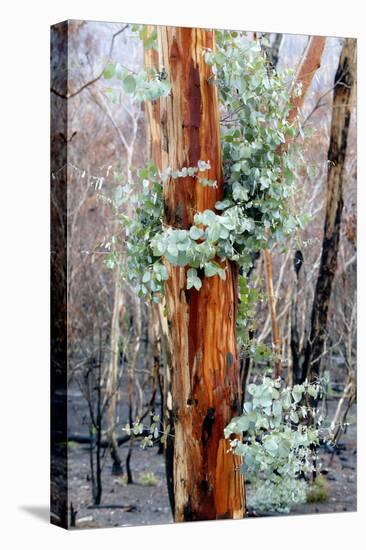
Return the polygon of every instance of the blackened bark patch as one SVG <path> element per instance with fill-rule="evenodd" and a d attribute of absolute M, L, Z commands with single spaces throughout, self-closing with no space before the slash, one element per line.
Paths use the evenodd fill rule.
<path fill-rule="evenodd" d="M 179 227 L 183 227 L 183 223 L 184 209 L 181 203 L 179 203 L 176 207 L 174 211 L 173 218 L 173 222 L 174 226 Z"/>
<path fill-rule="evenodd" d="M 166 224 L 170 225 L 171 223 L 171 211 L 169 206 L 167 202 L 165 200 L 164 203 L 163 207 L 164 211 L 164 219 Z"/>
<path fill-rule="evenodd" d="M 200 151 L 199 130 L 201 119 L 201 94 L 199 72 L 198 67 L 195 67 L 192 61 L 189 73 L 189 85 L 188 87 L 190 99 L 189 105 L 190 113 L 189 129 L 190 134 L 189 141 L 190 144 L 188 158 L 190 159 L 191 165 L 196 165 L 200 157 Z"/>
<path fill-rule="evenodd" d="M 191 498 L 191 496 L 189 496 L 187 504 L 184 506 L 183 513 L 184 520 L 185 522 L 189 521 L 193 521 L 194 518 L 193 513 Z"/>
<path fill-rule="evenodd" d="M 225 384 L 228 385 L 229 383 L 229 373 L 234 361 L 234 358 L 231 352 L 227 352 L 226 355 L 226 369 Z"/>
<path fill-rule="evenodd" d="M 212 433 L 212 428 L 215 418 L 215 409 L 211 407 L 207 408 L 207 412 L 203 422 L 202 429 L 202 433 L 201 437 L 202 445 L 205 446 L 210 438 Z"/>
<path fill-rule="evenodd" d="M 209 485 L 206 479 L 202 479 L 199 484 L 200 488 L 200 489 L 205 496 L 209 491 Z"/>
<path fill-rule="evenodd" d="M 169 422 L 171 427 L 170 429 L 170 433 L 172 437 L 168 437 L 166 442 L 165 455 L 165 467 L 169 501 L 173 517 L 175 513 L 175 506 L 174 483 L 174 421 L 173 416 L 171 412 L 169 414 Z"/>
<path fill-rule="evenodd" d="M 169 148 L 169 144 L 167 126 L 167 115 L 166 111 L 163 111 L 160 122 L 161 128 L 161 143 L 163 151 L 167 152 L 168 154 Z"/>
<path fill-rule="evenodd" d="M 237 395 L 236 394 L 233 401 L 232 410 L 233 415 L 235 415 L 239 413 L 240 411 L 240 405 L 239 407 L 240 401 Z"/>
<path fill-rule="evenodd" d="M 186 303 L 189 304 L 190 302 L 190 291 L 186 289 L 185 288 L 185 293 Z"/>

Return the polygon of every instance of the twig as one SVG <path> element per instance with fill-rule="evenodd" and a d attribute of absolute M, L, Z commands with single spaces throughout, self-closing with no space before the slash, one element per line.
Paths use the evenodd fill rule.
<path fill-rule="evenodd" d="M 71 93 L 65 94 L 58 92 L 55 88 L 51 87 L 51 93 L 53 93 L 57 96 L 64 99 L 68 99 L 72 98 L 81 93 L 84 89 L 98 81 L 102 77 L 105 70 L 109 62 L 107 62 L 104 66 L 100 74 L 96 77 L 89 81 L 85 83 L 77 90 Z M 126 24 L 118 31 L 112 35 L 112 39 L 108 57 L 108 61 L 109 61 L 113 51 L 114 43 L 116 37 L 123 32 L 128 28 L 129 24 Z"/>

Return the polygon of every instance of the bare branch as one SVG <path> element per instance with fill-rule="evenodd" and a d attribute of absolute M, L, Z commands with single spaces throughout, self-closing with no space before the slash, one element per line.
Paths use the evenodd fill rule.
<path fill-rule="evenodd" d="M 107 66 L 108 62 L 104 65 L 104 66 L 100 74 L 91 80 L 85 83 L 77 90 L 71 93 L 65 94 L 58 92 L 55 88 L 51 87 L 51 93 L 53 93 L 57 96 L 64 99 L 69 99 L 74 97 L 81 93 L 85 89 L 96 82 L 102 77 L 105 70 Z M 108 61 L 112 55 L 114 44 L 116 37 L 123 32 L 128 28 L 129 24 L 126 24 L 118 31 L 112 35 L 111 45 L 108 56 Z"/>

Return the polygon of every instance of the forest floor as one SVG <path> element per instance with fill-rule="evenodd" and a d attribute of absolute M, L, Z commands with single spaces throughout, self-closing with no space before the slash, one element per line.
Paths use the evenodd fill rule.
<path fill-rule="evenodd" d="M 105 452 L 104 465 L 102 476 L 103 484 L 102 505 L 123 506 L 127 508 L 108 508 L 94 509 L 89 507 L 92 502 L 91 492 L 89 456 L 88 446 L 69 442 L 69 500 L 77 512 L 76 521 L 76 528 L 148 525 L 171 523 L 173 519 L 170 509 L 165 477 L 164 456 L 157 454 L 157 447 L 142 449 L 138 441 L 135 440 L 131 462 L 134 483 L 127 486 L 125 478 L 111 475 L 112 463 L 109 453 Z M 320 452 L 319 468 L 327 473 L 323 476 L 328 480 L 329 496 L 325 502 L 316 502 L 299 505 L 291 511 L 291 515 L 355 511 L 357 506 L 356 406 L 352 407 L 347 420 L 350 424 L 346 433 L 342 435 L 339 448 L 333 455 L 323 447 Z M 128 443 L 120 447 L 120 454 L 124 464 L 128 450 Z M 329 414 L 333 415 L 337 401 L 332 399 L 329 403 Z M 261 514 L 250 513 L 250 517 L 260 517 Z M 275 515 L 269 513 L 261 515 Z"/>

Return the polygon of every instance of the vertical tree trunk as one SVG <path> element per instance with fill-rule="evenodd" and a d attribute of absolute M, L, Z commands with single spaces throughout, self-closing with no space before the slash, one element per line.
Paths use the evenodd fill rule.
<path fill-rule="evenodd" d="M 307 93 L 316 71 L 320 68 L 320 64 L 326 41 L 326 37 L 316 36 L 312 36 L 309 40 L 303 56 L 299 65 L 295 76 L 294 83 L 301 83 L 302 86 L 300 95 L 292 98 L 292 108 L 288 116 L 288 120 L 294 120 L 303 104 Z"/>
<path fill-rule="evenodd" d="M 203 285 L 199 292 L 194 289 L 186 290 L 186 268 L 170 268 L 170 278 L 166 285 L 167 314 L 173 349 L 173 389 L 172 393 L 174 424 L 174 479 L 175 521 L 181 521 L 243 517 L 245 508 L 243 478 L 239 471 L 240 459 L 227 451 L 228 443 L 224 437 L 223 430 L 231 418 L 240 412 L 240 396 L 236 333 L 237 295 L 237 269 L 226 262 L 226 282 L 217 276 L 203 279 Z M 179 181 L 169 181 L 164 188 L 164 220 L 166 224 L 178 228 L 190 228 L 195 212 L 214 208 L 215 202 L 223 198 L 223 185 L 217 91 L 209 82 L 210 70 L 203 60 L 202 52 L 205 47 L 214 48 L 213 32 L 199 29 L 160 27 L 159 32 L 161 63 L 165 68 L 172 86 L 171 94 L 160 101 L 160 117 L 162 165 L 177 169 L 186 166 L 195 166 L 200 159 L 210 161 L 212 167 L 207 177 L 217 181 L 217 188 L 203 187 L 189 176 Z"/>
<path fill-rule="evenodd" d="M 300 96 L 292 96 L 292 107 L 288 115 L 288 119 L 290 122 L 294 120 L 303 104 L 307 93 L 315 73 L 319 69 L 322 54 L 325 46 L 326 38 L 318 36 L 311 36 L 296 72 L 292 87 L 293 90 L 295 83 L 301 83 L 302 87 Z M 273 279 L 271 261 L 271 250 L 264 250 L 264 254 L 268 298 L 272 327 L 272 340 L 274 351 L 276 355 L 275 364 L 275 377 L 281 376 L 281 360 L 280 356 L 281 350 L 281 339 L 279 335 L 276 310 L 276 300 L 273 291 Z M 276 68 L 282 35 L 277 35 L 274 44 L 274 50 L 267 48 L 264 49 L 269 60 L 270 68 Z M 295 341 L 291 339 L 292 350 L 296 357 L 295 362 L 297 358 L 296 351 L 297 350 Z M 296 332 L 296 327 L 293 325 L 292 329 L 294 335 Z"/>
<path fill-rule="evenodd" d="M 274 364 L 275 368 L 274 374 L 276 379 L 281 376 L 281 340 L 279 335 L 279 331 L 277 322 L 276 307 L 276 298 L 274 294 L 273 280 L 270 250 L 266 249 L 268 250 L 264 250 L 264 255 L 266 278 L 266 282 L 268 299 L 270 316 L 271 316 L 272 332 L 272 338 L 273 350 L 275 354 L 275 360 Z"/>
<path fill-rule="evenodd" d="M 152 315 L 154 322 L 159 324 L 154 333 L 160 335 L 160 350 L 163 356 L 164 372 L 164 381 L 162 387 L 163 402 L 162 406 L 163 414 L 163 429 L 170 434 L 166 440 L 164 452 L 167 484 L 170 505 L 173 515 L 175 511 L 174 498 L 173 466 L 174 462 L 174 426 L 172 406 L 172 365 L 171 361 L 172 351 L 171 340 L 167 324 L 166 318 L 163 312 L 165 303 L 160 304 L 152 304 Z M 147 134 L 147 139 L 148 143 L 147 150 L 148 158 L 153 160 L 158 168 L 162 170 L 162 150 L 161 139 L 162 135 L 160 125 L 160 99 L 146 102 Z M 153 68 L 158 72 L 160 68 L 159 55 L 155 49 L 144 50 L 144 64 L 146 69 Z M 157 27 L 148 25 L 148 35 L 150 35 Z"/>
<path fill-rule="evenodd" d="M 303 370 L 303 379 L 317 377 L 320 372 L 321 359 L 326 341 L 328 312 L 333 280 L 336 272 L 343 201 L 344 168 L 347 148 L 348 135 L 352 109 L 351 102 L 356 76 L 356 40 L 347 38 L 344 42 L 337 71 L 335 77 L 335 81 L 333 107 L 328 158 L 329 164 L 327 182 L 326 208 L 321 259 L 312 308 L 310 337 L 306 346 Z"/>
<path fill-rule="evenodd" d="M 297 69 L 293 85 L 300 82 L 302 86 L 300 96 L 292 98 L 293 107 L 288 116 L 289 121 L 294 120 L 304 103 L 308 91 L 316 71 L 320 68 L 321 60 L 326 41 L 326 37 L 316 36 L 310 38 L 299 65 Z M 292 359 L 292 372 L 291 377 L 294 383 L 301 383 L 302 379 L 302 368 L 304 357 L 304 351 L 302 345 L 302 338 L 300 338 L 298 327 L 298 312 L 300 308 L 298 302 L 299 278 L 299 273 L 296 273 L 296 277 L 293 284 L 291 300 L 291 321 L 290 344 Z M 300 271 L 302 265 L 296 264 Z M 302 253 L 299 250 L 297 254 Z"/>
<path fill-rule="evenodd" d="M 276 69 L 279 57 L 279 53 L 283 37 L 282 33 L 276 33 L 273 41 L 270 46 L 264 46 L 262 43 L 261 46 L 262 50 L 264 51 L 268 60 L 269 69 Z M 271 33 L 263 33 L 262 37 L 271 42 Z"/>
<path fill-rule="evenodd" d="M 116 413 L 119 384 L 118 374 L 119 358 L 120 325 L 119 321 L 121 301 L 120 276 L 120 267 L 118 266 L 115 273 L 115 281 L 113 309 L 111 322 L 110 351 L 110 358 L 106 392 L 108 403 L 108 421 L 109 427 L 107 436 L 109 441 L 109 445 L 111 456 L 113 462 L 112 469 L 112 475 L 123 475 L 122 461 L 119 455 L 118 446 L 116 439 L 115 427 L 116 423 Z"/>
<path fill-rule="evenodd" d="M 145 104 L 147 123 L 147 154 L 149 159 L 153 159 L 157 167 L 162 168 L 162 163 L 161 158 L 162 154 L 161 149 L 160 113 L 160 99 L 152 101 L 146 101 Z M 159 70 L 159 53 L 153 48 L 148 49 L 144 49 L 144 63 L 145 69 L 154 69 L 157 73 Z M 147 25 L 147 35 L 150 36 L 156 29 L 156 27 L 152 25 Z"/>

